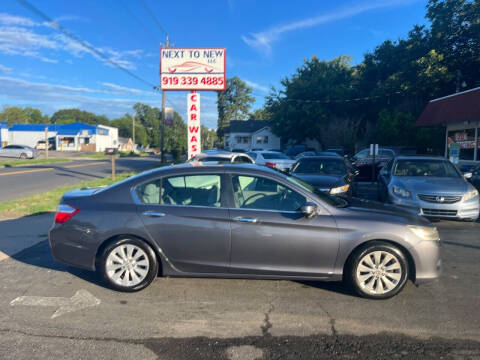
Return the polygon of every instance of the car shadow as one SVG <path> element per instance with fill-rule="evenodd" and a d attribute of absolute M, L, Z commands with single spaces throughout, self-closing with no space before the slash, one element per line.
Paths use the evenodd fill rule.
<path fill-rule="evenodd" d="M 292 282 L 300 284 L 305 288 L 314 288 L 324 290 L 331 292 L 338 293 L 349 296 L 354 297 L 359 297 L 353 293 L 353 292 L 345 283 L 341 282 L 320 281 L 302 280 L 296 280 Z"/>

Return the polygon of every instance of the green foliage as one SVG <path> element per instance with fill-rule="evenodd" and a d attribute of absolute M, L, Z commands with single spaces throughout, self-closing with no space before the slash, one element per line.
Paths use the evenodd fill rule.
<path fill-rule="evenodd" d="M 254 90 L 238 77 L 236 76 L 227 80 L 227 86 L 226 91 L 217 92 L 217 102 L 218 116 L 217 133 L 220 138 L 223 137 L 224 129 L 229 126 L 230 120 L 246 120 L 250 109 L 255 100 L 251 95 Z"/>
<path fill-rule="evenodd" d="M 250 113 L 249 116 L 248 120 L 259 120 L 261 121 L 266 120 L 270 120 L 272 116 L 272 115 L 269 111 L 264 108 L 260 108 L 262 109 L 257 109 Z"/>
<path fill-rule="evenodd" d="M 212 130 L 203 125 L 201 125 L 201 142 L 202 150 L 212 149 L 215 145 L 217 142 L 218 137 L 217 136 L 216 130 Z"/>
<path fill-rule="evenodd" d="M 31 120 L 28 114 L 21 107 L 13 106 L 5 106 L 4 105 L 3 110 L 0 114 L 0 121 L 4 122 L 8 122 L 9 126 L 13 124 L 20 123 L 29 123 Z"/>
<path fill-rule="evenodd" d="M 50 119 L 51 123 L 64 124 L 79 122 L 86 124 L 95 125 L 99 124 L 106 125 L 110 123 L 109 119 L 104 115 L 97 115 L 90 112 L 77 109 L 63 109 L 54 113 Z"/>
<path fill-rule="evenodd" d="M 480 85 L 480 0 L 428 0 L 426 17 L 431 22 L 430 26 L 414 26 L 406 38 L 395 41 L 387 40 L 375 48 L 373 52 L 367 53 L 361 63 L 355 66 L 350 66 L 348 57 L 341 57 L 328 61 L 321 61 L 314 57 L 307 61 L 292 75 L 284 79 L 280 91 L 274 91 L 267 97 L 264 110 L 272 114 L 270 121 L 275 132 L 285 140 L 301 142 L 308 138 L 317 139 L 322 146 L 340 145 L 350 148 L 363 146 L 373 141 L 385 145 L 412 145 L 443 153 L 443 128 L 415 128 L 415 122 L 425 107 L 429 100 Z"/>

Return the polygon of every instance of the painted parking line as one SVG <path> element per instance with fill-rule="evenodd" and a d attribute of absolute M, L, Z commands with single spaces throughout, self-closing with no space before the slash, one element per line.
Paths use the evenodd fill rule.
<path fill-rule="evenodd" d="M 42 172 L 46 171 L 57 170 L 61 170 L 61 168 L 52 168 L 48 167 L 50 168 L 46 168 L 27 170 L 14 171 L 12 172 L 0 173 L 0 176 L 16 175 L 28 173 Z M 80 164 L 67 166 L 61 167 L 64 168 L 70 168 L 83 167 L 99 165 L 103 165 L 106 163 L 104 162 L 100 162 L 98 163 L 94 163 Z"/>

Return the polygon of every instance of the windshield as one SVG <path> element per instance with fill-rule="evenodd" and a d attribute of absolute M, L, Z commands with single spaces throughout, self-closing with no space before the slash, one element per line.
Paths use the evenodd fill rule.
<path fill-rule="evenodd" d="M 394 172 L 394 176 L 417 177 L 446 177 L 457 178 L 461 176 L 455 168 L 454 165 L 447 161 L 439 160 L 398 160 L 395 166 Z"/>
<path fill-rule="evenodd" d="M 275 153 L 271 152 L 273 153 L 261 153 L 264 159 L 270 160 L 271 159 L 289 159 L 285 154 L 281 153 Z"/>
<path fill-rule="evenodd" d="M 289 181 L 299 186 L 310 193 L 314 194 L 323 201 L 332 206 L 339 207 L 345 207 L 349 205 L 349 204 L 346 200 L 336 196 L 331 196 L 319 190 L 311 185 L 296 177 L 295 176 L 287 175 L 286 178 Z"/>
<path fill-rule="evenodd" d="M 346 170 L 345 165 L 343 160 L 331 159 L 316 159 L 302 159 L 298 161 L 292 171 L 294 173 L 314 174 L 319 175 L 342 175 L 346 174 Z"/>

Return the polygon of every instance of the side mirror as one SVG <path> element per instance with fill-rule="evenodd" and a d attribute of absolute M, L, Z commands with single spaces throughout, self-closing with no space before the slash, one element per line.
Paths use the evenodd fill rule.
<path fill-rule="evenodd" d="M 303 215 L 307 218 L 313 218 L 317 213 L 317 205 L 313 203 L 309 202 L 307 202 L 300 209 Z"/>
<path fill-rule="evenodd" d="M 465 179 L 469 179 L 472 178 L 473 175 L 472 172 L 467 172 L 463 174 L 463 176 Z"/>
<path fill-rule="evenodd" d="M 386 169 L 382 168 L 380 171 L 380 175 L 383 176 L 388 176 L 389 174 L 389 173 Z"/>

